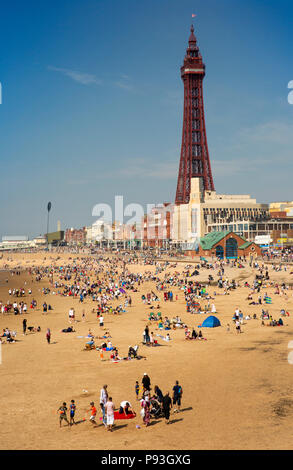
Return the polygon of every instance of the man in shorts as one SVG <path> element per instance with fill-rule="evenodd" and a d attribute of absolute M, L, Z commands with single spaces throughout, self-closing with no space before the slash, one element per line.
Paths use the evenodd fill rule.
<path fill-rule="evenodd" d="M 181 386 L 180 386 L 178 381 L 177 380 L 173 388 L 173 405 L 178 405 L 178 409 L 176 408 L 175 407 L 174 412 L 176 412 L 180 411 L 181 401 L 183 391 Z"/>

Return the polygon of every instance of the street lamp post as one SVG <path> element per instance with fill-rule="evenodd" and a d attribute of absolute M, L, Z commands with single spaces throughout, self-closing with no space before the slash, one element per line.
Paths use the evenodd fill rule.
<path fill-rule="evenodd" d="M 46 239 L 47 237 L 47 251 L 48 249 L 48 241 L 49 225 L 49 215 L 51 208 L 52 205 L 51 202 L 48 202 L 47 209 L 48 214 L 47 215 L 47 234 Z"/>

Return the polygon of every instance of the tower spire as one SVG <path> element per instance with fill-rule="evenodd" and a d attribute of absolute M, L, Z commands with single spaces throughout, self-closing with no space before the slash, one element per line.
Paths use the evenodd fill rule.
<path fill-rule="evenodd" d="M 190 31 L 191 31 L 191 33 L 189 39 L 189 46 L 193 44 L 196 44 L 197 40 L 196 42 L 196 38 L 194 34 L 194 27 L 192 23 Z"/>
<path fill-rule="evenodd" d="M 176 196 L 176 204 L 184 204 L 189 203 L 191 183 L 191 178 L 197 177 L 201 179 L 203 189 L 209 191 L 214 191 L 214 186 L 210 162 L 206 135 L 203 96 L 203 81 L 205 74 L 205 66 L 198 48 L 193 25 L 192 25 L 189 39 L 189 43 L 181 70 L 181 75 L 184 85 L 184 110 L 181 153 Z"/>

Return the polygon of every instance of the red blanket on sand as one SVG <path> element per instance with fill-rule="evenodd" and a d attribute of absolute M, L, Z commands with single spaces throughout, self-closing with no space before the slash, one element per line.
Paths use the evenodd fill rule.
<path fill-rule="evenodd" d="M 125 415 L 124 413 L 122 414 L 119 413 L 119 411 L 115 411 L 114 414 L 114 418 L 115 420 L 122 419 L 132 419 L 137 416 L 135 415 L 137 414 L 131 414 Z"/>

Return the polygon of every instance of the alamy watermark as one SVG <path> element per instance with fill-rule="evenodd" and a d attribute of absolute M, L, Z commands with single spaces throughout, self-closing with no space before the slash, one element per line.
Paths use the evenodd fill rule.
<path fill-rule="evenodd" d="M 110 205 L 105 203 L 100 203 L 95 205 L 92 210 L 92 215 L 96 220 L 92 226 L 98 230 L 100 234 L 93 238 L 101 239 L 101 231 L 105 239 L 119 239 L 131 236 L 136 239 L 157 239 L 164 240 L 174 235 L 173 224 L 174 204 L 146 204 L 146 212 L 142 205 L 137 203 L 130 203 L 124 207 L 124 200 L 122 195 L 115 195 L 114 212 Z M 128 217 L 127 221 L 124 220 Z"/>
<path fill-rule="evenodd" d="M 293 105 L 293 80 L 291 80 L 288 84 L 288 88 L 292 90 L 292 91 L 289 92 L 288 97 L 288 103 L 292 105 Z"/>
<path fill-rule="evenodd" d="M 188 215 L 185 210 L 182 214 L 179 208 L 174 204 L 170 203 L 156 204 L 146 204 L 146 212 L 142 205 L 137 203 L 132 203 L 124 207 L 123 196 L 115 195 L 114 212 L 109 204 L 104 203 L 96 204 L 92 210 L 92 215 L 97 220 L 91 225 L 92 229 L 91 238 L 97 241 L 106 240 L 129 240 L 133 239 L 140 240 L 169 240 L 188 239 L 194 242 L 198 240 L 197 232 L 200 225 L 199 209 L 193 209 L 192 213 Z M 125 217 L 129 217 L 125 223 Z"/>
<path fill-rule="evenodd" d="M 288 361 L 290 365 L 293 365 L 293 350 L 289 352 L 288 355 Z M 288 344 L 288 349 L 293 349 L 293 341 L 290 341 Z"/>

